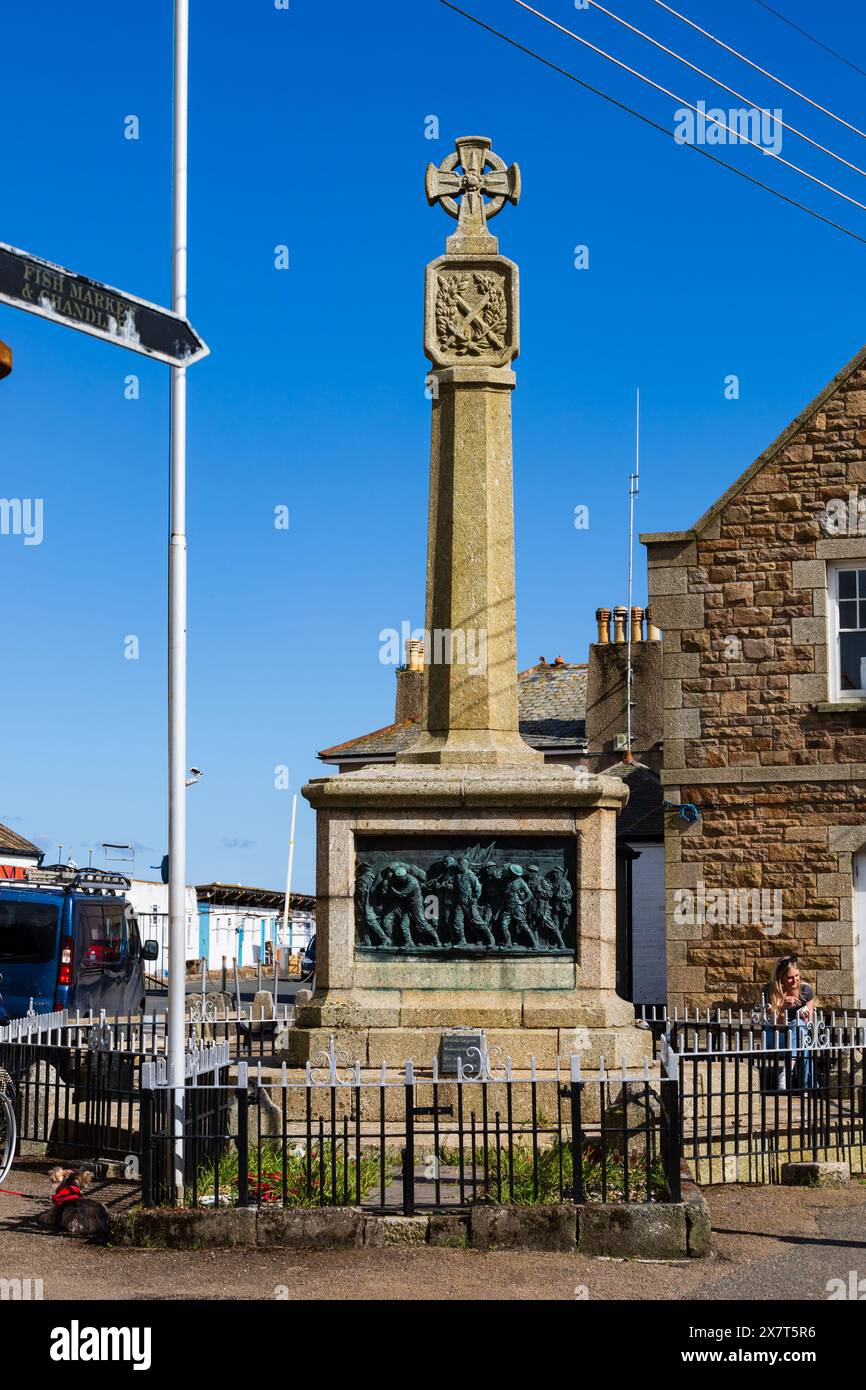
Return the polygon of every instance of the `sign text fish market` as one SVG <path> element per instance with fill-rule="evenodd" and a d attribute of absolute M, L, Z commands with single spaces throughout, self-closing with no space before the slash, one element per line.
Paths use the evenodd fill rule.
<path fill-rule="evenodd" d="M 209 349 L 187 321 L 171 311 L 110 287 L 0 242 L 0 302 L 25 310 L 177 367 L 187 366 L 207 356 Z"/>

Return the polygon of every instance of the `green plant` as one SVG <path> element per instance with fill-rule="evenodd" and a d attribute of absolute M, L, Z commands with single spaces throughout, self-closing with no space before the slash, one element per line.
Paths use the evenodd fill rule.
<path fill-rule="evenodd" d="M 573 1187 L 573 1159 L 571 1142 L 556 1137 L 539 1147 L 536 1156 L 530 1145 L 516 1144 L 509 1148 L 487 1145 L 485 1182 L 485 1149 L 479 1146 L 474 1152 L 475 1194 L 478 1200 L 524 1205 L 557 1203 L 571 1198 Z M 609 1149 L 605 1166 L 601 1148 L 587 1144 L 582 1148 L 581 1159 L 584 1194 L 587 1202 L 598 1203 L 645 1202 L 647 1195 L 647 1168 L 645 1156 L 637 1151 L 630 1151 L 628 1165 L 628 1190 L 626 1194 L 626 1165 L 622 1155 Z M 667 1200 L 668 1191 L 661 1160 L 656 1156 L 650 1164 L 649 1178 L 651 1201 Z M 440 1164 L 452 1167 L 459 1165 L 459 1150 L 447 1146 L 440 1149 Z M 473 1167 L 472 1149 L 463 1149 L 464 1181 L 471 1182 Z"/>
<path fill-rule="evenodd" d="M 346 1153 L 343 1144 L 313 1144 L 309 1152 L 297 1144 L 287 1145 L 285 1151 L 278 1140 L 264 1140 L 259 1147 L 251 1144 L 248 1155 L 247 1183 L 250 1202 L 260 1204 L 282 1204 L 295 1207 L 326 1205 L 353 1205 L 359 1192 L 362 1199 L 380 1182 L 380 1160 L 378 1152 L 362 1150 L 359 1163 Z M 232 1205 L 237 1204 L 240 1173 L 239 1153 L 235 1144 L 228 1144 L 216 1164 L 204 1165 L 198 1171 L 195 1193 L 190 1195 L 191 1202 L 218 1195 Z M 386 1154 L 386 1183 L 392 1177 Z M 334 1165 L 336 1169 L 336 1189 L 334 1185 Z"/>

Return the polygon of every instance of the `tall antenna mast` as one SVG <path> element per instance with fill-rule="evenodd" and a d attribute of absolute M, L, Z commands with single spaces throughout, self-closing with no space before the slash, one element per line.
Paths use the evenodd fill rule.
<path fill-rule="evenodd" d="M 633 762 L 632 743 L 632 691 L 633 679 L 632 656 L 632 612 L 634 515 L 635 511 L 635 500 L 639 492 L 640 430 L 640 387 L 636 392 L 635 440 L 635 457 L 634 472 L 629 475 L 629 535 L 628 580 L 627 649 L 627 745 L 624 760 L 627 764 Z"/>

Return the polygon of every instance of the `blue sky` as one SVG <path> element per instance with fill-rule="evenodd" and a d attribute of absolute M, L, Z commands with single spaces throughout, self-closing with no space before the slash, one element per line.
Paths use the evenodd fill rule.
<path fill-rule="evenodd" d="M 522 338 L 514 416 L 519 661 L 585 659 L 596 606 L 625 601 L 628 485 L 636 385 L 643 396 L 640 531 L 687 527 L 865 341 L 866 249 L 594 97 L 431 0 L 273 4 L 271 0 L 191 0 L 190 317 L 213 353 L 190 371 L 189 492 L 190 594 L 189 760 L 207 771 L 189 798 L 189 879 L 282 884 L 291 798 L 274 787 L 274 766 L 288 764 L 293 787 L 322 772 L 314 751 L 391 721 L 395 670 L 379 661 L 381 629 L 423 623 L 429 420 L 421 345 L 423 264 L 442 252 L 451 223 L 422 197 L 425 163 L 444 159 L 461 133 L 487 133 L 504 159 L 521 163 L 524 195 L 493 227 L 521 271 Z M 136 872 L 146 876 L 165 850 L 165 661 L 168 369 L 0 305 L 0 334 L 15 350 L 15 374 L 0 386 L 0 496 L 44 499 L 43 544 L 0 535 L 0 578 L 6 606 L 1 696 L 5 729 L 0 821 L 82 858 L 105 839 L 137 843 Z M 170 302 L 170 4 L 45 3 L 4 13 L 0 239 L 157 302 Z M 849 121 L 862 125 L 866 81 L 751 0 L 683 0 L 676 7 Z M 864 168 L 865 142 L 725 54 L 648 0 L 610 0 L 609 7 Z M 465 0 L 464 7 L 672 130 L 676 105 L 505 0 Z M 538 7 L 695 103 L 740 104 L 595 12 L 576 11 L 571 0 L 546 0 Z M 852 0 L 780 0 L 773 6 L 866 69 L 866 15 Z M 713 151 L 866 237 L 866 215 L 751 148 Z M 782 154 L 866 203 L 862 178 L 786 133 Z M 314 887 L 313 814 L 300 802 L 295 887 Z M 589 246 L 589 270 L 574 269 L 574 246 Z M 290 269 L 274 269 L 274 247 L 289 246 Z M 140 376 L 140 399 L 124 399 L 128 373 Z M 575 506 L 590 507 L 589 530 L 574 529 Z M 139 116 L 140 139 L 123 138 L 127 115 Z M 638 553 L 636 602 L 645 595 L 645 561 Z M 272 525 L 278 505 L 290 508 L 288 532 Z M 740 399 L 725 399 L 725 377 L 739 377 Z M 139 660 L 124 659 L 127 636 L 139 638 Z M 439 118 L 439 140 L 425 139 L 429 115 Z"/>

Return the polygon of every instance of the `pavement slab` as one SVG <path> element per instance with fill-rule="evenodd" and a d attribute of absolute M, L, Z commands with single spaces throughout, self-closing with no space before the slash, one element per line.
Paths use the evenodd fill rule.
<path fill-rule="evenodd" d="M 15 1167 L 0 1198 L 0 1278 L 41 1278 L 45 1300 L 201 1299 L 426 1301 L 615 1300 L 828 1300 L 828 1279 L 848 1279 L 851 1270 L 866 1278 L 866 1185 L 857 1181 L 838 1189 L 727 1186 L 705 1189 L 714 1221 L 713 1252 L 708 1259 L 652 1262 L 593 1258 L 572 1253 L 473 1250 L 412 1246 L 309 1252 L 268 1250 L 194 1251 L 100 1248 L 27 1226 L 27 1219 L 47 1204 L 50 1194 L 49 1163 L 31 1163 Z M 96 1184 L 95 1195 L 108 1204 L 133 1203 L 137 1194 L 132 1184 Z"/>

